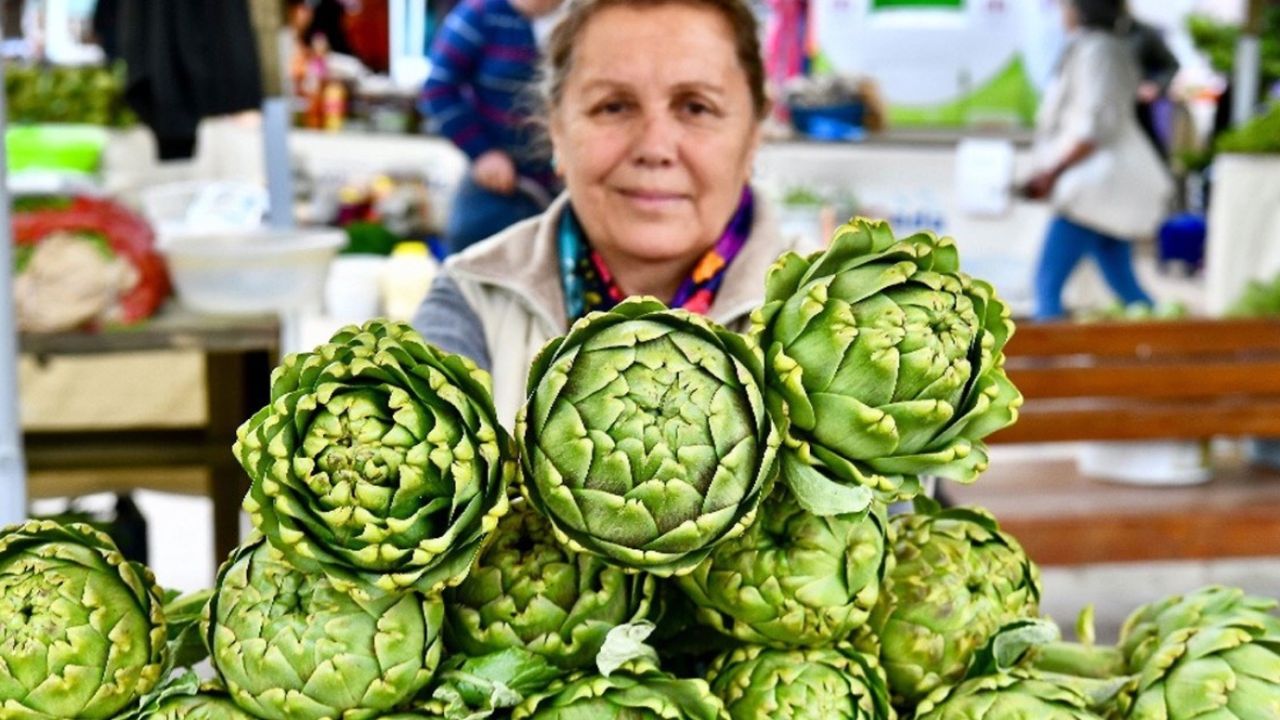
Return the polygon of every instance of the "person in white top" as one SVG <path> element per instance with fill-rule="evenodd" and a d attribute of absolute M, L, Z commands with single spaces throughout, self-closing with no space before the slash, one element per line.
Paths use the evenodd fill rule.
<path fill-rule="evenodd" d="M 1024 188 L 1024 194 L 1033 199 L 1049 199 L 1055 210 L 1036 273 L 1036 318 L 1047 320 L 1063 316 L 1062 288 L 1083 257 L 1090 256 L 1098 263 L 1107 282 L 1125 304 L 1151 304 L 1151 299 L 1139 284 L 1133 270 L 1130 242 L 1151 235 L 1165 214 L 1173 186 L 1158 155 L 1136 121 L 1132 107 L 1138 81 L 1138 69 L 1117 28 L 1125 13 L 1124 0 L 1062 0 L 1064 22 L 1071 36 L 1038 113 L 1035 154 L 1037 171 Z"/>

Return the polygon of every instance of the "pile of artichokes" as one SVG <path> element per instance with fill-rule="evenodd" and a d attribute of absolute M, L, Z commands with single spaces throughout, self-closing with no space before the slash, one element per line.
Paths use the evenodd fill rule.
<path fill-rule="evenodd" d="M 642 297 L 588 316 L 542 349 L 529 373 L 527 403 L 510 434 L 497 420 L 488 376 L 466 359 L 435 349 L 406 325 L 381 320 L 342 330 L 314 350 L 289 356 L 272 375 L 270 403 L 242 425 L 233 450 L 253 483 L 245 503 L 256 532 L 223 563 L 212 590 L 180 598 L 161 591 L 147 569 L 126 561 L 107 537 L 83 526 L 34 521 L 0 531 L 0 718 L 155 720 L 584 720 L 897 720 L 1280 718 L 1280 624 L 1269 602 L 1215 587 L 1138 609 L 1115 648 L 1059 641 L 1056 626 L 1039 617 L 1040 574 L 1018 543 L 982 508 L 941 508 L 922 491 L 931 476 L 970 483 L 986 468 L 985 436 L 1013 422 L 1022 399 L 1003 371 L 1003 348 L 1013 332 L 1008 311 L 988 285 L 961 273 L 954 242 L 925 233 L 897 239 L 884 223 L 856 220 L 840 228 L 826 252 L 781 257 L 765 279 L 766 297 L 746 335 Z"/>

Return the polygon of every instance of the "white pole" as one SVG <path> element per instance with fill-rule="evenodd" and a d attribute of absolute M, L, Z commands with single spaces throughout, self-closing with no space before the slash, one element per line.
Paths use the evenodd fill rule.
<path fill-rule="evenodd" d="M 1264 4 L 1264 0 L 1248 0 L 1246 4 L 1246 17 L 1235 49 L 1232 88 L 1233 101 L 1231 109 L 1232 126 L 1238 126 L 1248 121 L 1255 115 L 1257 108 L 1261 68 L 1261 38 Z"/>
<path fill-rule="evenodd" d="M 1255 114 L 1258 101 L 1258 90 L 1260 82 L 1260 72 L 1261 52 L 1260 39 L 1257 35 L 1242 34 L 1238 40 L 1235 52 L 1234 70 L 1232 82 L 1232 126 L 1238 126 L 1250 120 Z"/>
<path fill-rule="evenodd" d="M 4 94 L 0 92 L 0 526 L 22 521 L 27 516 L 25 467 L 22 447 L 18 399 L 17 366 L 18 349 L 13 297 L 13 259 L 10 211 L 10 198 L 7 183 L 7 152 L 3 140 L 7 126 L 7 111 Z M 3 75 L 4 61 L 0 58 L 0 75 Z"/>

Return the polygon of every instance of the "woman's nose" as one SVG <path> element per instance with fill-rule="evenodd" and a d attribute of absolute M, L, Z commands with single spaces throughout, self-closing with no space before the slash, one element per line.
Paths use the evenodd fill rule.
<path fill-rule="evenodd" d="M 677 157 L 678 139 L 678 125 L 674 119 L 660 113 L 646 115 L 642 120 L 640 130 L 633 149 L 633 162 L 644 167 L 664 167 L 674 164 Z"/>

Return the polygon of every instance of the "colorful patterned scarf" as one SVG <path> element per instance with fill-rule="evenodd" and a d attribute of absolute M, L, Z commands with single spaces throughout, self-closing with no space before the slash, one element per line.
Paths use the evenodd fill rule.
<path fill-rule="evenodd" d="M 600 255 L 591 246 L 572 208 L 569 204 L 563 212 L 558 229 L 560 265 L 567 315 L 571 323 L 591 312 L 610 309 L 626 297 Z M 668 303 L 670 307 L 684 309 L 701 315 L 708 312 L 722 283 L 727 268 L 743 247 L 750 233 L 754 217 L 754 197 L 749 187 L 744 187 L 739 204 L 721 236 L 699 261 Z"/>

